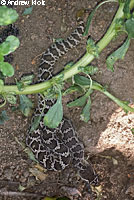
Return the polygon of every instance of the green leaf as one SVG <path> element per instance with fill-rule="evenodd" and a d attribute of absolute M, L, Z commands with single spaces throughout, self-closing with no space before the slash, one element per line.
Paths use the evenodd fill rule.
<path fill-rule="evenodd" d="M 19 46 L 20 43 L 18 38 L 12 35 L 10 36 L 8 36 L 5 41 L 6 42 L 3 42 L 0 46 L 0 52 L 2 55 L 6 55 L 10 54 L 10 53 L 15 51 Z"/>
<path fill-rule="evenodd" d="M 24 149 L 25 153 L 27 153 L 30 159 L 38 163 L 39 163 L 38 160 L 35 159 L 35 156 L 31 150 L 32 149 L 26 148 Z"/>
<path fill-rule="evenodd" d="M 1 71 L 0 72 L 0 79 L 4 81 L 2 82 L 4 82 L 5 77 Z M 0 61 L 0 63 L 1 63 L 1 62 Z"/>
<path fill-rule="evenodd" d="M 80 116 L 82 121 L 87 122 L 90 120 L 90 113 L 91 103 L 91 99 L 89 95 L 87 103 L 83 109 L 82 114 Z"/>
<path fill-rule="evenodd" d="M 56 93 L 54 89 L 52 88 L 54 87 L 50 88 L 43 92 L 43 95 L 48 97 L 46 98 L 48 99 L 52 99 L 56 98 Z"/>
<path fill-rule="evenodd" d="M 4 56 L 0 54 L 0 62 L 3 62 L 4 60 Z M 1 53 L 1 52 L 0 51 L 0 53 Z"/>
<path fill-rule="evenodd" d="M 24 95 L 20 95 L 19 98 L 20 96 L 20 103 L 19 108 L 23 114 L 27 117 L 30 113 L 32 106 L 33 108 L 33 103 L 32 102 L 28 97 Z"/>
<path fill-rule="evenodd" d="M 1 6 L 0 9 L 0 25 L 8 25 L 13 23 L 17 20 L 18 16 L 17 12 L 16 11 L 16 10 L 11 9 L 13 8 L 9 8 L 6 6 Z"/>
<path fill-rule="evenodd" d="M 0 125 L 3 125 L 5 121 L 9 120 L 9 117 L 7 115 L 5 110 L 1 112 L 0 117 Z"/>
<path fill-rule="evenodd" d="M 124 31 L 124 19 L 120 18 L 117 18 L 115 21 L 115 27 L 116 34 L 117 36 L 118 32 Z"/>
<path fill-rule="evenodd" d="M 23 91 L 25 88 L 22 82 L 18 82 L 16 79 L 16 84 L 19 91 Z"/>
<path fill-rule="evenodd" d="M 134 136 L 134 128 L 132 128 L 131 131 Z"/>
<path fill-rule="evenodd" d="M 83 35 L 84 36 L 88 35 L 88 31 L 93 17 L 97 9 L 104 4 L 108 2 L 118 2 L 115 0 L 108 0 L 104 1 L 101 3 L 96 7 L 95 8 L 91 13 L 88 18 L 87 20 L 86 27 L 85 31 Z"/>
<path fill-rule="evenodd" d="M 130 6 L 130 1 L 132 0 L 126 0 L 125 3 L 123 10 L 125 18 L 129 19 L 131 16 L 130 9 L 129 4 Z"/>
<path fill-rule="evenodd" d="M 81 106 L 80 107 L 85 105 L 87 101 L 87 100 L 93 91 L 92 89 L 91 91 L 90 87 L 88 90 L 84 95 L 73 101 L 66 105 L 69 107 L 77 106 Z"/>
<path fill-rule="evenodd" d="M 61 38 L 57 38 L 53 40 L 54 43 L 59 42 L 61 42 L 65 39 Z"/>
<path fill-rule="evenodd" d="M 4 84 L 4 82 L 1 78 L 0 80 L 0 90 L 2 91 Z"/>
<path fill-rule="evenodd" d="M 89 65 L 84 67 L 80 67 L 77 69 L 82 70 L 80 71 L 86 74 L 94 75 L 98 70 L 98 67 L 93 66 Z"/>
<path fill-rule="evenodd" d="M 125 28 L 128 34 L 128 37 L 131 38 L 129 39 L 134 38 L 134 18 L 130 18 L 132 19 L 128 19 L 125 23 Z"/>
<path fill-rule="evenodd" d="M 14 69 L 11 64 L 10 64 L 6 62 L 0 62 L 0 70 L 4 76 L 6 76 L 10 77 L 14 75 Z"/>
<path fill-rule="evenodd" d="M 27 188 L 25 187 L 20 184 L 19 185 L 18 190 L 21 192 L 25 190 Z"/>
<path fill-rule="evenodd" d="M 19 110 L 19 106 L 11 106 L 11 111 L 15 112 L 15 111 Z"/>
<path fill-rule="evenodd" d="M 94 9 L 89 16 L 87 20 L 85 32 L 84 31 L 83 36 L 87 36 L 88 34 L 89 28 L 93 17 L 95 13 L 96 9 Z"/>
<path fill-rule="evenodd" d="M 29 74 L 31 75 L 23 76 L 21 79 L 21 80 L 24 84 L 25 82 L 25 85 L 28 85 L 32 83 L 34 76 L 33 74 Z"/>
<path fill-rule="evenodd" d="M 87 40 L 87 47 L 86 48 L 88 53 L 94 55 L 97 59 L 99 57 L 98 46 L 96 46 L 94 41 L 90 38 Z"/>
<path fill-rule="evenodd" d="M 121 101 L 121 100 L 119 101 L 123 103 L 123 104 L 128 106 L 130 103 L 129 101 Z M 127 115 L 128 111 L 128 110 L 124 108 L 123 107 L 124 113 L 125 111 Z"/>
<path fill-rule="evenodd" d="M 2 79 L 0 79 L 0 87 L 4 85 L 4 83 Z"/>
<path fill-rule="evenodd" d="M 65 65 L 64 69 L 67 70 L 71 68 L 74 64 L 73 62 L 70 62 L 66 65 Z"/>
<path fill-rule="evenodd" d="M 7 94 L 6 97 L 7 101 L 11 104 L 16 104 L 17 99 L 15 95 L 13 94 Z"/>
<path fill-rule="evenodd" d="M 87 101 L 87 95 L 83 95 L 85 96 L 80 97 L 77 99 L 67 104 L 68 107 L 80 106 L 80 107 L 85 105 Z"/>
<path fill-rule="evenodd" d="M 118 0 L 118 1 L 119 4 L 123 4 L 127 1 L 125 0 Z"/>
<path fill-rule="evenodd" d="M 120 48 L 119 48 L 108 57 L 106 61 L 107 67 L 109 69 L 113 72 L 114 70 L 114 63 L 119 59 L 123 59 L 129 47 L 130 41 L 130 40 L 128 37 L 126 40 Z"/>
<path fill-rule="evenodd" d="M 83 93 L 84 89 L 83 91 L 83 88 L 77 85 L 73 85 L 71 86 L 64 91 L 63 94 L 64 96 L 68 94 L 70 94 L 76 92 Z"/>
<path fill-rule="evenodd" d="M 32 5 L 31 7 L 27 8 L 26 7 L 22 15 L 30 15 L 32 13 L 33 7 Z"/>
<path fill-rule="evenodd" d="M 61 73 L 56 76 L 52 78 L 52 83 L 55 87 L 57 84 L 58 89 L 60 87 L 61 89 L 62 85 L 62 84 L 64 80 L 64 75 L 65 74 Z M 58 86 L 59 86 L 59 87 L 58 88 Z"/>
<path fill-rule="evenodd" d="M 20 81 L 16 81 L 16 84 L 19 91 L 23 91 L 27 85 L 31 84 L 33 81 L 34 75 L 33 74 L 31 75 L 23 76 Z"/>
<path fill-rule="evenodd" d="M 63 112 L 62 101 L 62 97 L 61 92 L 60 90 L 59 95 L 57 101 L 49 110 L 47 113 L 44 118 L 44 124 L 50 128 L 54 128 L 58 127 L 58 126 L 61 121 L 63 117 Z"/>
<path fill-rule="evenodd" d="M 75 84 L 82 86 L 87 86 L 88 85 L 89 86 L 91 81 L 90 80 L 90 79 L 80 75 L 75 75 L 74 78 Z"/>
<path fill-rule="evenodd" d="M 46 197 L 42 200 L 57 200 L 57 198 L 55 197 Z"/>
<path fill-rule="evenodd" d="M 40 121 L 42 117 L 42 115 L 37 115 L 39 116 L 34 116 L 34 119 L 31 125 L 30 132 L 32 132 L 38 128 Z"/>

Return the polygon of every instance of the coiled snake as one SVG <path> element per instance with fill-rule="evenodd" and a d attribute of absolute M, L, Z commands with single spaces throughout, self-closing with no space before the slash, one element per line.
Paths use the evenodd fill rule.
<path fill-rule="evenodd" d="M 69 120 L 64 117 L 58 127 L 54 129 L 46 127 L 43 122 L 43 118 L 49 109 L 55 102 L 55 100 L 48 100 L 46 96 L 44 100 L 40 94 L 38 96 L 38 105 L 35 111 L 34 116 L 37 116 L 43 114 L 42 118 L 37 129 L 27 134 L 26 141 L 27 146 L 31 149 L 34 154 L 36 159 L 48 170 L 52 170 L 56 171 L 58 170 L 62 170 L 66 167 L 71 164 L 76 170 L 79 174 L 81 178 L 90 184 L 97 179 L 96 175 L 90 164 L 85 161 L 84 156 L 84 146 L 79 140 L 70 120 Z M 38 78 L 38 82 L 43 82 L 52 78 L 53 74 L 53 68 L 57 60 L 69 50 L 79 44 L 81 39 L 84 32 L 84 23 L 81 21 L 78 26 L 71 34 L 66 40 L 58 41 L 53 44 L 43 53 L 40 66 L 39 67 Z M 43 109 L 45 103 L 45 109 Z M 32 122 L 34 120 L 33 116 Z"/>

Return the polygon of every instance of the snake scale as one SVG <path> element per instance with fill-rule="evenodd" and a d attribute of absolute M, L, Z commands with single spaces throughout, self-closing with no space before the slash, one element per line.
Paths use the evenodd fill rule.
<path fill-rule="evenodd" d="M 48 170 L 56 171 L 65 169 L 70 164 L 78 173 L 82 180 L 90 184 L 97 180 L 97 176 L 91 166 L 84 158 L 84 146 L 79 140 L 76 133 L 70 120 L 64 117 L 58 127 L 54 129 L 46 127 L 43 122 L 43 118 L 46 113 L 55 102 L 54 98 L 51 100 L 46 97 L 43 99 L 41 94 L 38 94 L 38 104 L 33 116 L 32 121 L 33 122 L 35 116 L 41 115 L 43 111 L 43 115 L 37 129 L 32 132 L 29 131 L 26 138 L 26 144 L 30 148 L 41 165 Z M 41 62 L 39 67 L 38 78 L 38 83 L 48 80 L 53 77 L 53 69 L 56 62 L 60 57 L 66 53 L 71 49 L 79 44 L 82 38 L 85 29 L 83 20 L 81 21 L 76 29 L 64 40 L 56 42 L 49 47 L 42 55 Z M 45 104 L 45 109 L 43 109 Z"/>

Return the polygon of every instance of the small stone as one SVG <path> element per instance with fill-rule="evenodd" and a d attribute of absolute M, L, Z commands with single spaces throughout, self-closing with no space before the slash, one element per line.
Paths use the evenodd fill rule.
<path fill-rule="evenodd" d="M 27 171 L 25 171 L 23 175 L 25 176 L 23 177 L 27 177 L 31 174 Z"/>
<path fill-rule="evenodd" d="M 21 175 L 20 182 L 24 183 L 25 181 L 26 183 L 26 177 L 22 176 Z"/>
<path fill-rule="evenodd" d="M 7 179 L 11 179 L 11 178 L 13 174 L 13 170 L 11 169 L 5 169 L 4 174 Z"/>
<path fill-rule="evenodd" d="M 34 186 L 36 182 L 36 180 L 34 176 L 30 176 L 28 179 L 28 183 L 27 186 Z"/>
<path fill-rule="evenodd" d="M 37 39 L 37 35 L 33 34 L 31 36 L 32 41 L 33 40 Z"/>
<path fill-rule="evenodd" d="M 67 27 L 66 24 L 61 24 L 61 32 L 66 32 L 67 31 Z"/>
<path fill-rule="evenodd" d="M 16 179 L 19 179 L 19 175 L 16 175 Z"/>

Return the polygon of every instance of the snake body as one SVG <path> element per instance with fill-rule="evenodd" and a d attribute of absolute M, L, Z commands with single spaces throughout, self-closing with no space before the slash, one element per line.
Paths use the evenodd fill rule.
<path fill-rule="evenodd" d="M 76 170 L 79 174 L 82 179 L 91 184 L 96 179 L 96 175 L 90 164 L 85 161 L 84 156 L 84 146 L 79 140 L 76 133 L 70 120 L 64 117 L 58 127 L 54 129 L 53 128 L 49 128 L 44 125 L 43 118 L 46 113 L 55 102 L 55 100 L 53 99 L 42 98 L 42 95 L 38 94 L 38 104 L 33 116 L 32 121 L 33 122 L 35 116 L 41 115 L 43 111 L 43 115 L 40 121 L 38 128 L 32 132 L 27 133 L 26 142 L 27 146 L 31 149 L 34 154 L 36 159 L 48 170 L 56 171 L 65 169 L 68 165 L 72 165 Z M 67 39 L 60 41 L 58 41 L 53 44 L 43 53 L 41 61 L 39 68 L 38 77 L 38 83 L 43 82 L 52 78 L 53 74 L 53 69 L 56 62 L 60 57 L 66 53 L 71 49 L 79 44 L 82 38 L 84 31 L 84 23 L 80 22 L 79 26 L 75 29 Z M 43 109 L 45 104 L 45 109 Z"/>

